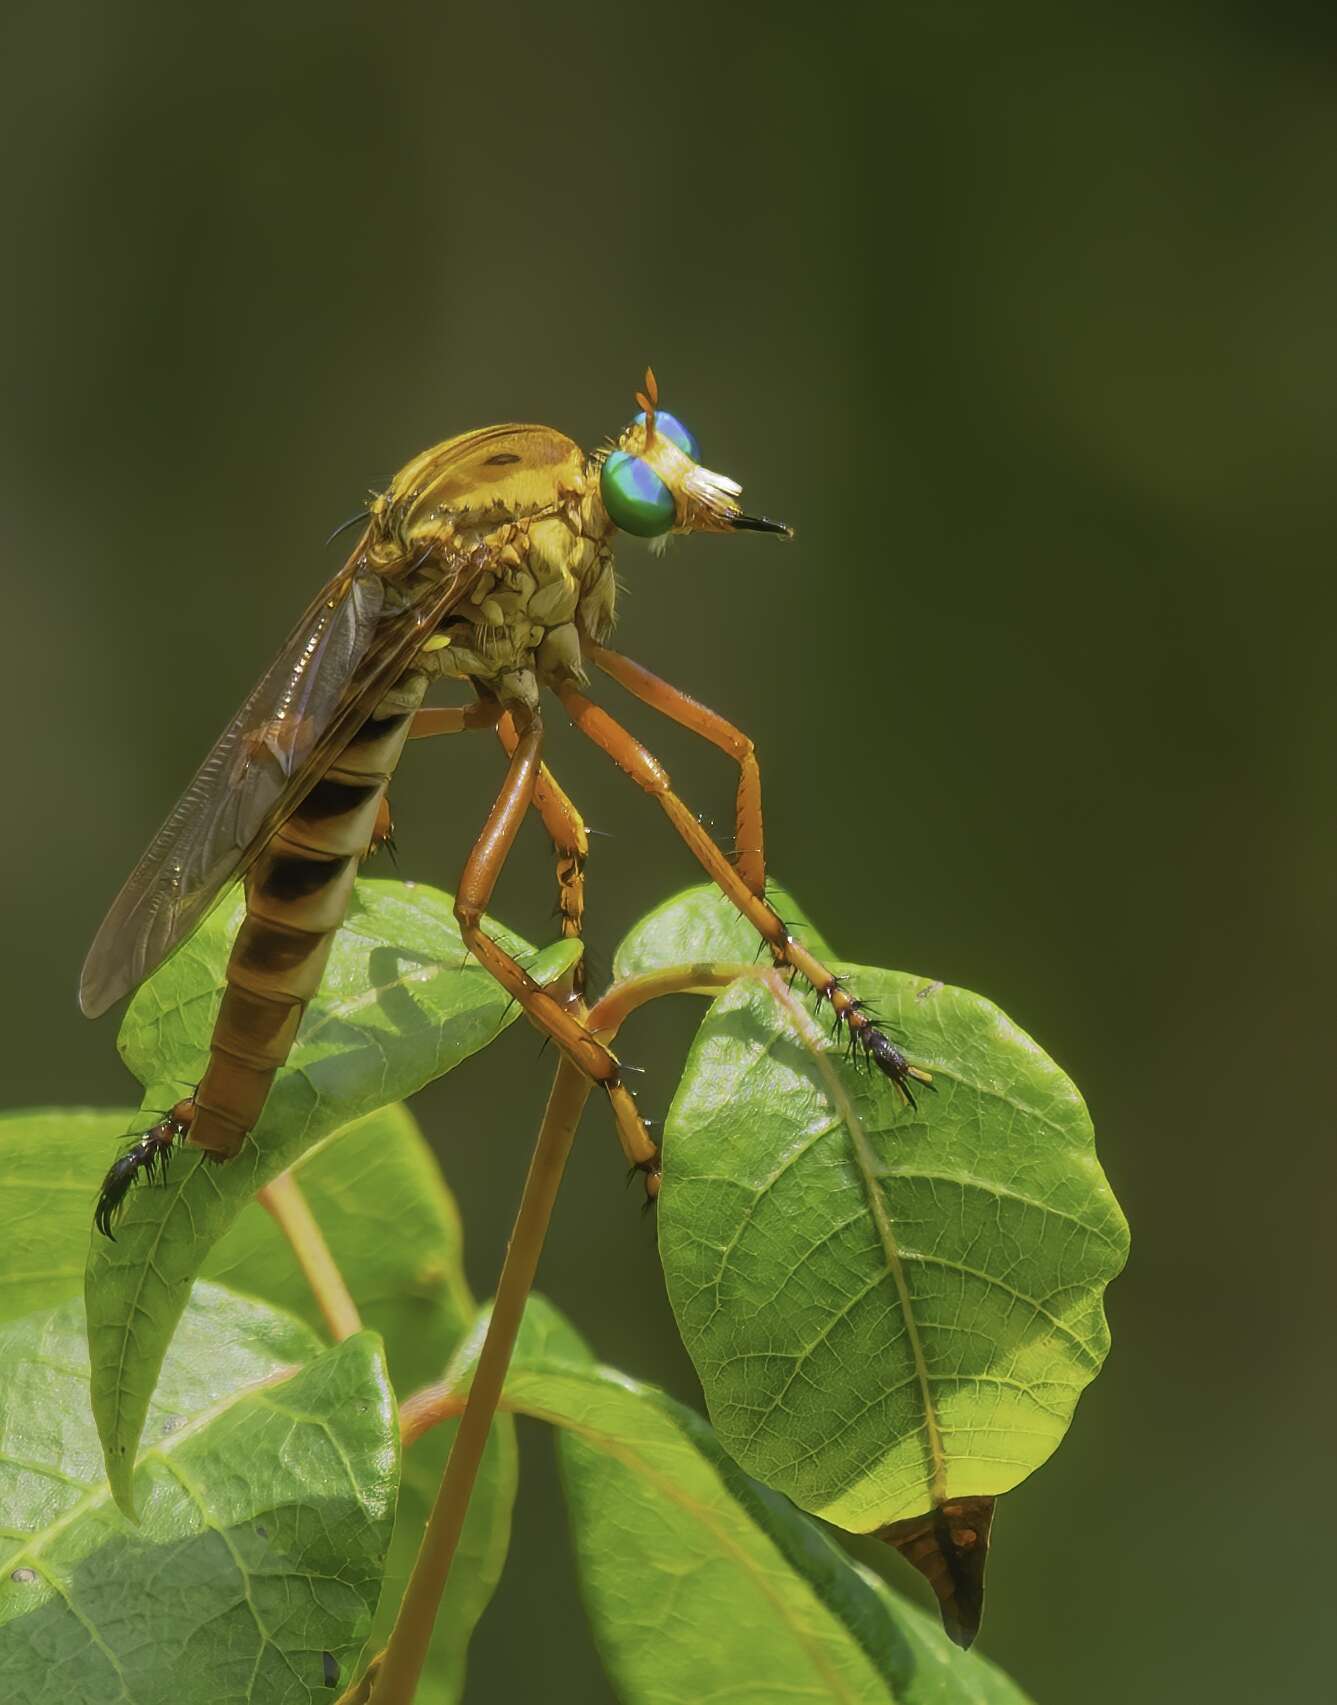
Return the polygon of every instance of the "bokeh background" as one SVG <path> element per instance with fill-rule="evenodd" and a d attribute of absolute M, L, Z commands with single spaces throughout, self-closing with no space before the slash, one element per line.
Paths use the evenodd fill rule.
<path fill-rule="evenodd" d="M 73 996 L 84 945 L 144 841 L 315 585 L 338 564 L 323 536 L 416 449 L 466 427 L 509 417 L 554 423 L 589 445 L 621 427 L 646 360 L 707 453 L 798 538 L 688 541 L 661 560 L 628 543 L 621 644 L 755 732 L 764 762 L 772 865 L 848 955 L 961 983 L 994 996 L 1070 1070 L 1091 1101 L 1106 1166 L 1134 1224 L 1134 1260 L 1109 1297 L 1116 1347 L 1055 1460 L 1007 1500 L 998 1522 L 984 1647 L 1046 1705 L 1321 1697 L 1331 1670 L 1320 1649 L 1329 1574 L 1331 1302 L 1319 1273 L 1330 1217 L 1332 1024 L 1317 973 L 1333 937 L 1331 807 L 1337 132 L 1337 33 L 1330 8 L 1274 0 L 1196 5 L 590 6 L 27 4 L 6 7 L 3 453 L 5 773 L 3 1090 L 7 1104 L 125 1101 L 112 1021 L 85 1024 Z M 609 1360 L 696 1398 L 663 1301 L 651 1229 L 625 1191 L 609 1129 L 590 1116 L 541 1278 Z M 475 1643 L 470 1698 L 607 1699 L 581 1617 L 543 1438 L 532 1434 L 508 1575 Z M 522 1026 L 417 1103 L 465 1207 L 476 1288 L 489 1289 L 550 1068 Z M 561 728 L 553 764 L 602 830 L 590 869 L 595 964 L 642 909 L 695 878 L 653 807 Z M 450 887 L 499 774 L 491 743 L 460 741 L 411 753 L 396 789 L 403 870 Z M 688 797 L 727 826 L 733 778 L 719 756 L 662 726 L 652 736 Z M 496 910 L 534 936 L 551 930 L 549 856 L 528 828 Z M 652 1100 L 666 1098 L 694 1017 L 684 1002 L 628 1032 Z"/>

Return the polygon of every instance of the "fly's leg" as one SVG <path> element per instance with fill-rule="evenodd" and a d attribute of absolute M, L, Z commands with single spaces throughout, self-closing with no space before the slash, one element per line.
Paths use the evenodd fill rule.
<path fill-rule="evenodd" d="M 193 1097 L 180 1100 L 161 1121 L 138 1136 L 132 1146 L 112 1164 L 103 1180 L 95 1210 L 94 1221 L 97 1230 L 114 1242 L 113 1225 L 130 1189 L 140 1177 L 152 1182 L 155 1175 L 165 1179 L 174 1145 L 187 1137 L 195 1112 Z"/>
<path fill-rule="evenodd" d="M 581 648 L 603 672 L 648 706 L 715 745 L 738 762 L 739 778 L 736 799 L 734 868 L 752 894 L 760 898 L 765 894 L 765 861 L 760 772 L 752 740 L 723 717 L 627 657 L 584 639 Z"/>
<path fill-rule="evenodd" d="M 408 735 L 409 740 L 477 730 L 485 730 L 495 726 L 503 714 L 503 707 L 495 700 L 479 699 L 463 706 L 431 706 L 418 709 L 413 716 Z"/>
<path fill-rule="evenodd" d="M 563 938 L 580 938 L 583 926 L 584 894 L 583 870 L 588 854 L 588 839 L 581 814 L 545 765 L 540 765 L 532 801 L 554 846 L 557 858 L 558 906 Z M 508 757 L 514 755 L 519 739 L 513 717 L 495 700 L 479 700 L 464 707 L 430 707 L 417 711 L 410 729 L 409 739 L 495 727 Z M 584 992 L 585 964 L 583 956 L 575 967 L 575 992 Z M 373 835 L 373 849 L 388 837 Z M 389 828 L 388 806 L 384 815 Z"/>
<path fill-rule="evenodd" d="M 364 860 L 370 857 L 383 847 L 394 857 L 396 850 L 394 835 L 394 823 L 387 793 L 383 794 L 379 802 L 375 821 L 368 846 L 364 856 Z"/>
<path fill-rule="evenodd" d="M 630 1164 L 645 1173 L 647 1193 L 653 1197 L 658 1189 L 658 1153 L 621 1078 L 616 1059 L 577 1018 L 544 989 L 480 927 L 520 823 L 533 801 L 541 767 L 542 723 L 537 713 L 521 711 L 516 716 L 517 739 L 503 787 L 464 867 L 453 907 L 464 941 L 475 957 L 523 1008 L 533 1023 L 550 1037 L 576 1065 L 607 1092 L 623 1150 Z"/>
<path fill-rule="evenodd" d="M 495 726 L 502 712 L 501 706 L 494 701 L 479 700 L 466 706 L 424 707 L 414 712 L 408 735 L 410 740 L 471 731 L 485 730 Z M 395 852 L 394 823 L 387 793 L 381 799 L 374 828 L 364 858 L 369 858 L 384 846 L 393 856 Z"/>
<path fill-rule="evenodd" d="M 588 839 L 582 815 L 544 763 L 539 769 L 534 788 L 533 804 L 541 818 L 555 851 L 558 892 L 557 908 L 563 937 L 579 939 L 582 935 L 584 907 L 584 869 L 588 854 Z M 507 712 L 497 724 L 499 738 L 508 755 L 513 757 L 520 739 L 512 716 Z M 574 989 L 577 994 L 585 993 L 586 963 L 583 954 L 574 969 Z"/>
<path fill-rule="evenodd" d="M 756 929 L 779 967 L 795 970 L 813 986 L 820 999 L 830 1002 L 838 1025 L 846 1027 L 852 1048 L 860 1049 L 891 1080 L 907 1105 L 916 1106 L 912 1083 L 931 1084 L 930 1075 L 911 1064 L 833 973 L 792 936 L 774 909 L 752 889 L 672 788 L 668 772 L 640 742 L 604 711 L 567 684 L 559 689 L 559 697 L 576 727 L 605 752 L 645 791 L 653 796 L 712 880 Z"/>

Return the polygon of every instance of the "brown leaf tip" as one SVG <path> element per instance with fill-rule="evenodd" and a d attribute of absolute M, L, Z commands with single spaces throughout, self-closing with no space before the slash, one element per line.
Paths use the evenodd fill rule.
<path fill-rule="evenodd" d="M 945 1501 L 925 1514 L 888 1524 L 875 1535 L 893 1546 L 927 1578 L 938 1600 L 943 1624 L 947 1635 L 962 1648 L 969 1648 L 978 1633 L 984 1604 L 984 1581 L 995 1502 L 994 1497 L 973 1497 Z"/>

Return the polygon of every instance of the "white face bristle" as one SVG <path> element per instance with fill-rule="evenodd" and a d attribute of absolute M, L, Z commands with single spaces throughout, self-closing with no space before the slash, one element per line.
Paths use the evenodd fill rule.
<path fill-rule="evenodd" d="M 701 466 L 694 466 L 684 479 L 684 487 L 689 495 L 715 514 L 725 516 L 736 513 L 742 488 L 737 482 L 723 475 Z"/>

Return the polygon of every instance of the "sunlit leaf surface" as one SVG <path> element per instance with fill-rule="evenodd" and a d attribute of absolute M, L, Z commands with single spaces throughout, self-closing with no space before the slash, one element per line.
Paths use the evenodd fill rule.
<path fill-rule="evenodd" d="M 1079 1393 L 1098 1369 L 1108 1346 L 1101 1292 L 1126 1259 L 1127 1229 L 1096 1162 L 1088 1112 L 1068 1077 L 991 1003 L 975 995 L 902 974 L 854 967 L 848 984 L 884 1016 L 914 1061 L 932 1070 L 937 1088 L 910 1111 L 881 1076 L 856 1070 L 830 1051 L 799 996 L 754 980 L 735 984 L 708 1012 L 666 1124 L 659 1236 L 671 1302 L 722 1445 L 751 1473 L 837 1525 L 865 1532 L 952 1498 L 1005 1492 L 1045 1459 L 1064 1435 Z"/>
<path fill-rule="evenodd" d="M 0 1321 L 57 1303 L 80 1292 L 89 1242 L 92 1208 L 106 1159 L 135 1116 L 129 1111 L 72 1108 L 22 1110 L 0 1115 L 0 1175 L 3 1179 L 3 1234 L 0 1238 Z"/>
<path fill-rule="evenodd" d="M 646 914 L 624 937 L 615 953 L 614 976 L 619 979 L 656 970 L 703 961 L 735 962 L 748 965 L 770 962 L 753 927 L 713 884 L 702 884 L 678 894 Z M 830 957 L 830 947 L 787 890 L 774 883 L 767 883 L 767 899 L 791 929 L 818 957 Z"/>
<path fill-rule="evenodd" d="M 397 1416 L 375 1335 L 361 1334 L 324 1353 L 304 1325 L 253 1302 L 202 1284 L 185 1312 L 151 1404 L 135 1489 L 142 1525 L 131 1525 L 114 1506 L 88 1401 L 84 1322 L 77 1301 L 0 1326 L 0 1511 L 0 1697 L 34 1705 L 288 1705 L 328 1696 L 329 1675 L 347 1675 L 369 1627 L 391 1531 L 398 1466 Z"/>

